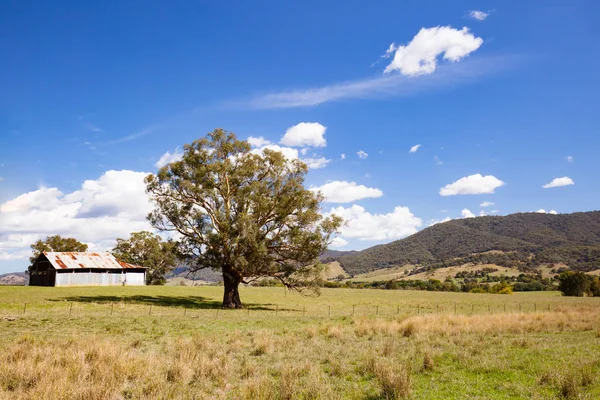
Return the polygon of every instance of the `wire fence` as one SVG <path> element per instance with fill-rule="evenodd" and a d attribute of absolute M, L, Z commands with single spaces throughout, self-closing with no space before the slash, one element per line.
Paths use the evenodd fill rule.
<path fill-rule="evenodd" d="M 504 313 L 561 312 L 561 311 L 585 308 L 594 308 L 600 310 L 600 304 L 591 303 L 559 304 L 530 302 L 524 303 L 509 302 L 484 304 L 462 303 L 457 302 L 438 304 L 427 303 L 421 304 L 357 304 L 353 305 L 325 304 L 312 305 L 290 304 L 251 305 L 241 309 L 224 309 L 214 304 L 187 306 L 167 306 L 159 304 L 128 302 L 85 303 L 73 301 L 63 301 L 59 302 L 10 304 L 0 304 L 0 317 L 5 319 L 26 317 L 33 318 L 68 317 L 74 318 L 83 317 L 112 318 L 123 317 L 136 318 L 147 317 L 164 317 L 216 319 L 233 317 L 270 318 L 302 317 L 309 318 L 333 318 L 363 316 L 368 317 L 386 317 L 440 314 L 474 315 Z"/>

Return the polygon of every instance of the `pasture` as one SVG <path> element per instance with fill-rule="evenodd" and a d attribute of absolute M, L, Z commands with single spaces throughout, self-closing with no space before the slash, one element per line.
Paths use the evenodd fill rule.
<path fill-rule="evenodd" d="M 600 298 L 566 298 L 555 292 L 516 293 L 512 295 L 345 289 L 323 289 L 320 297 L 306 297 L 277 288 L 241 288 L 241 294 L 246 310 L 220 310 L 221 286 L 184 287 L 59 288 L 29 287 L 0 287 L 0 399 L 384 399 L 388 398 L 441 399 L 600 398 Z"/>

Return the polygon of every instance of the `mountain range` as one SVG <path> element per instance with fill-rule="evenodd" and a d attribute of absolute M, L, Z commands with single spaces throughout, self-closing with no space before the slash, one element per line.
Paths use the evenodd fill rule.
<path fill-rule="evenodd" d="M 473 263 L 493 264 L 527 270 L 543 264 L 564 264 L 575 270 L 589 271 L 600 269 L 600 211 L 566 214 L 517 213 L 505 216 L 487 216 L 454 220 L 436 224 L 406 238 L 360 251 L 344 252 L 330 251 L 322 256 L 322 262 L 338 261 L 344 270 L 352 276 L 379 269 L 405 265 L 414 265 L 423 270 Z"/>

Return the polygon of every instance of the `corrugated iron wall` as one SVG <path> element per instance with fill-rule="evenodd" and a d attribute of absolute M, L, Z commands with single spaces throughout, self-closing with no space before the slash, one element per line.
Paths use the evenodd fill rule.
<path fill-rule="evenodd" d="M 144 272 L 129 272 L 117 273 L 95 272 L 77 272 L 77 273 L 65 271 L 65 272 L 57 272 L 55 286 L 124 286 L 143 286 L 145 283 Z"/>

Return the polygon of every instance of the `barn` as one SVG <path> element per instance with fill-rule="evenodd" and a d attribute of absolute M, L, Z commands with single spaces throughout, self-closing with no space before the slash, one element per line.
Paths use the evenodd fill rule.
<path fill-rule="evenodd" d="M 140 286 L 145 285 L 146 268 L 119 261 L 111 253 L 77 252 L 43 252 L 34 262 L 30 271 L 30 286 L 55 286 L 59 287 L 68 286 Z"/>

